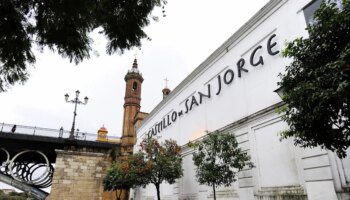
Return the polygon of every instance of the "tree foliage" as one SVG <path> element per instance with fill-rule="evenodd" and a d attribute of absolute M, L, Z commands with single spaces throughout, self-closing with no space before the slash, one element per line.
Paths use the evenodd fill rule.
<path fill-rule="evenodd" d="M 140 185 L 144 182 L 143 177 L 145 177 L 146 168 L 145 163 L 143 160 L 143 154 L 138 153 L 128 157 L 126 160 L 120 159 L 114 162 L 111 167 L 108 171 L 103 181 L 104 190 L 109 191 L 117 191 L 117 200 L 121 200 L 122 190 L 127 191 L 131 188 Z M 126 198 L 129 195 L 125 195 Z"/>
<path fill-rule="evenodd" d="M 309 38 L 298 38 L 288 44 L 283 53 L 284 57 L 289 57 L 293 59 L 292 63 L 286 67 L 286 73 L 282 75 L 279 84 L 284 91 L 283 100 L 286 104 L 281 110 L 285 113 L 284 120 L 289 124 L 290 130 L 282 132 L 282 138 L 293 137 L 295 144 L 304 147 L 311 147 L 320 146 L 336 152 L 339 157 L 346 157 L 346 150 L 350 145 L 350 124 L 349 120 L 350 114 L 349 104 L 350 98 L 350 29 L 350 0 L 344 0 L 340 10 L 334 1 L 328 0 L 323 2 L 314 15 L 314 23 L 307 26 L 307 30 L 309 33 Z"/>
<path fill-rule="evenodd" d="M 229 186 L 237 180 L 237 173 L 246 166 L 251 167 L 255 166 L 250 161 L 250 157 L 247 153 L 243 151 L 238 147 L 238 143 L 234 135 L 229 133 L 223 133 L 215 132 L 208 135 L 202 140 L 194 143 L 190 143 L 189 146 L 197 150 L 193 154 L 193 160 L 196 167 L 196 175 L 197 181 L 201 184 L 205 184 L 209 186 L 212 186 L 214 194 L 214 199 L 216 199 L 216 195 L 215 190 L 217 186 Z"/>
<path fill-rule="evenodd" d="M 181 149 L 174 140 L 165 140 L 165 142 L 161 144 L 155 139 L 151 138 L 150 139 L 146 139 L 141 142 L 141 151 L 144 155 L 144 160 L 146 163 L 146 175 L 143 184 L 144 186 L 151 183 L 155 185 L 157 192 L 157 199 L 160 200 L 160 184 L 165 181 L 171 184 L 175 183 L 176 179 L 180 178 L 183 174 L 182 164 Z"/>
<path fill-rule="evenodd" d="M 181 149 L 174 140 L 167 140 L 161 144 L 156 139 L 146 139 L 141 142 L 140 148 L 141 147 L 140 151 L 134 154 L 129 156 L 127 160 L 121 161 L 118 163 L 114 163 L 108 172 L 104 180 L 104 189 L 112 191 L 115 190 L 127 189 L 139 186 L 145 186 L 149 184 L 154 184 L 156 187 L 158 200 L 160 200 L 160 184 L 165 181 L 171 184 L 175 183 L 175 180 L 179 178 L 183 175 L 182 165 Z"/>
<path fill-rule="evenodd" d="M 92 40 L 88 34 L 96 28 L 103 28 L 100 32 L 107 38 L 108 42 L 106 49 L 108 54 L 116 52 L 122 52 L 131 48 L 141 46 L 141 39 L 148 37 L 142 29 L 150 23 L 150 18 L 156 19 L 151 16 L 151 11 L 156 7 L 162 7 L 166 4 L 166 0 L 59 0 L 0 0 L 0 92 L 4 91 L 10 86 L 17 82 L 22 83 L 28 78 L 27 65 L 35 63 L 35 56 L 31 50 L 34 43 L 40 48 L 47 47 L 77 64 L 85 59 L 90 57 Z"/>

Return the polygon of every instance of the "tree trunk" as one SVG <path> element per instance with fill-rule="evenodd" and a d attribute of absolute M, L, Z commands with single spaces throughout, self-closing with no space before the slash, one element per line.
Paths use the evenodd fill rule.
<path fill-rule="evenodd" d="M 127 200 L 128 200 L 129 196 L 129 189 L 127 190 L 125 190 L 125 194 L 124 199 Z"/>
<path fill-rule="evenodd" d="M 215 189 L 215 185 L 214 182 L 212 187 L 213 187 L 214 200 L 216 200 L 216 193 Z"/>
<path fill-rule="evenodd" d="M 157 192 L 157 199 L 160 200 L 161 200 L 160 197 L 160 184 L 155 184 Z"/>
<path fill-rule="evenodd" d="M 120 189 L 116 190 L 116 198 L 117 200 L 121 200 L 121 198 L 122 190 L 118 190 Z"/>

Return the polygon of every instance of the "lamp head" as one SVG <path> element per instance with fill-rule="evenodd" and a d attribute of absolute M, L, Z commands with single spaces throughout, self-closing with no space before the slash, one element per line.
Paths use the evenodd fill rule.
<path fill-rule="evenodd" d="M 69 96 L 68 94 L 65 94 L 65 100 L 67 103 Z"/>
<path fill-rule="evenodd" d="M 284 88 L 282 87 L 280 87 L 277 89 L 273 91 L 278 94 L 281 99 L 283 99 L 284 93 Z"/>
<path fill-rule="evenodd" d="M 87 104 L 89 99 L 86 95 L 86 97 L 84 99 L 85 104 Z"/>
<path fill-rule="evenodd" d="M 78 89 L 76 92 L 76 96 L 77 96 L 81 93 L 80 92 Z"/>

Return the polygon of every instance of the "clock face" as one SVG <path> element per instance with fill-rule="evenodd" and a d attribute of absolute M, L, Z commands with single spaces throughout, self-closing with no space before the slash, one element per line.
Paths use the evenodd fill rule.
<path fill-rule="evenodd" d="M 99 136 L 101 139 L 105 139 L 106 137 L 106 133 L 100 133 Z"/>

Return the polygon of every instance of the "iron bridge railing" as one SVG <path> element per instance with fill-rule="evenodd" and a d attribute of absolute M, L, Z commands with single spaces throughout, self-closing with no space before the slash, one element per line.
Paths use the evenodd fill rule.
<path fill-rule="evenodd" d="M 16 127 L 14 131 L 13 130 L 14 124 L 1 123 L 0 126 L 0 132 L 3 132 L 15 134 L 20 134 L 31 135 L 42 136 L 60 138 L 69 138 L 70 132 L 71 131 L 65 130 L 55 129 L 38 127 L 34 126 L 16 125 Z M 78 131 L 76 131 L 74 135 L 76 140 L 97 141 L 97 134 L 90 133 Z M 112 136 L 107 136 L 106 140 L 109 141 L 114 141 L 120 139 L 120 137 Z"/>

